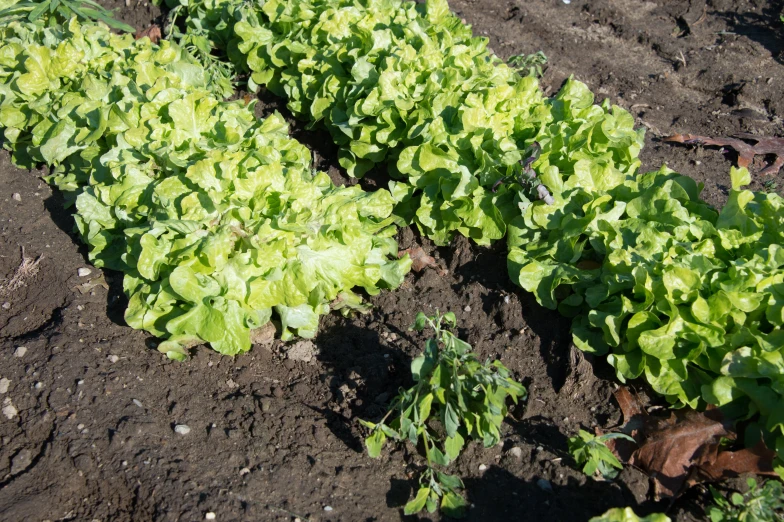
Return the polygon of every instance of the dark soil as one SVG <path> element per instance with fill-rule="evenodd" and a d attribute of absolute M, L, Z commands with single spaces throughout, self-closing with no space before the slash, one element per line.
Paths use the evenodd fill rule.
<path fill-rule="evenodd" d="M 649 502 L 648 477 L 629 467 L 613 482 L 599 482 L 573 469 L 565 443 L 580 428 L 614 428 L 621 415 L 611 395 L 615 382 L 604 360 L 588 361 L 570 344 L 569 323 L 511 284 L 506 272 L 505 245 L 481 249 L 460 238 L 447 248 L 436 249 L 408 228 L 400 232 L 401 249 L 420 244 L 449 270 L 445 276 L 431 270 L 409 276 L 401 289 L 372 298 L 373 312 L 347 320 L 336 314 L 325 317 L 315 344 L 320 354 L 308 363 L 288 358 L 285 344 L 278 342 L 232 359 L 200 347 L 186 363 L 170 362 L 152 348 L 153 339 L 124 325 L 120 274 L 92 269 L 86 277 L 76 271 L 87 266 L 86 251 L 73 232 L 73 221 L 60 196 L 39 180 L 40 173 L 14 169 L 7 153 L 0 153 L 0 279 L 11 280 L 26 256 L 27 268 L 18 275 L 23 285 L 0 298 L 0 379 L 11 381 L 0 400 L 18 413 L 0 416 L 0 520 L 202 520 L 212 511 L 218 520 L 398 520 L 413 491 L 419 457 L 411 447 L 389 447 L 377 461 L 366 457 L 357 418 L 376 419 L 399 387 L 410 385 L 409 363 L 424 339 L 407 331 L 417 311 L 454 310 L 460 321 L 460 332 L 483 358 L 498 357 L 529 388 L 530 396 L 505 425 L 503 444 L 487 450 L 472 444 L 453 469 L 464 478 L 471 507 L 468 520 L 484 521 L 518 519 L 584 522 L 612 507 L 631 505 L 641 514 L 661 510 L 680 521 L 702 519 L 706 492 L 697 487 L 672 505 Z M 746 132 L 781 135 L 784 112 L 781 1 L 671 1 L 453 0 L 452 6 L 503 58 L 543 50 L 550 62 L 542 83 L 553 94 L 570 74 L 587 83 L 597 95 L 630 110 L 648 131 L 642 170 L 656 169 L 664 163 L 705 183 L 705 198 L 719 207 L 726 199 L 732 155 L 662 143 L 660 137 L 679 132 L 717 136 Z M 296 123 L 292 133 L 315 150 L 319 166 L 338 180 L 343 179 L 326 136 Z M 120 18 L 145 29 L 161 12 L 134 0 L 130 8 L 118 2 Z M 264 96 L 260 107 L 266 111 L 284 106 Z M 173 431 L 180 423 L 191 427 L 185 436 Z"/>

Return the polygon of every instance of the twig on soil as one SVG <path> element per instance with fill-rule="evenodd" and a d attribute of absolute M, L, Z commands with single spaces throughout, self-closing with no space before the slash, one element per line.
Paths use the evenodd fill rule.
<path fill-rule="evenodd" d="M 277 506 L 268 506 L 269 509 L 273 511 L 280 511 L 289 515 L 304 522 L 310 522 L 310 520 L 307 516 L 299 515 L 293 512 Z"/>
<path fill-rule="evenodd" d="M 684 67 L 688 66 L 684 55 L 682 50 L 680 51 L 679 52 L 680 56 L 680 60 L 683 64 Z"/>
<path fill-rule="evenodd" d="M 0 296 L 4 296 L 8 295 L 22 287 L 26 286 L 26 281 L 36 275 L 39 271 L 39 262 L 43 259 L 43 255 L 39 256 L 35 259 L 31 258 L 25 256 L 24 247 L 21 247 L 22 260 L 11 278 L 6 280 L 0 281 Z"/>

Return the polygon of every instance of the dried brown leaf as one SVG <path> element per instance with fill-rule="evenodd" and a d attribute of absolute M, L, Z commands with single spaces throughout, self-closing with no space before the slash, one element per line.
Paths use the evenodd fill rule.
<path fill-rule="evenodd" d="M 784 163 L 784 138 L 776 137 L 764 137 L 746 133 L 739 133 L 737 138 L 717 138 L 688 134 L 677 134 L 664 138 L 665 141 L 687 144 L 693 144 L 711 146 L 730 147 L 739 153 L 738 167 L 749 167 L 756 155 L 774 155 L 775 159 L 773 163 L 760 171 L 760 175 L 777 174 Z M 754 146 L 747 144 L 744 140 L 757 142 Z"/>
<path fill-rule="evenodd" d="M 407 249 L 399 252 L 397 256 L 402 257 L 406 254 L 408 254 L 412 261 L 412 269 L 416 272 L 420 272 L 428 267 L 439 269 L 440 268 L 433 257 L 426 254 L 422 248 L 417 246 L 417 247 Z"/>
<path fill-rule="evenodd" d="M 613 394 L 620 407 L 624 417 L 624 424 L 628 424 L 636 415 L 644 414 L 644 410 L 640 404 L 638 398 L 634 395 L 624 386 L 620 386 Z"/>
<path fill-rule="evenodd" d="M 86 282 L 81 284 L 74 287 L 74 290 L 78 291 L 83 295 L 88 293 L 92 291 L 97 287 L 101 287 L 108 291 L 109 287 L 102 273 L 96 277 Z"/>
<path fill-rule="evenodd" d="M 709 481 L 714 482 L 729 478 L 733 478 L 745 473 L 752 473 L 760 475 L 776 476 L 773 466 L 773 462 L 776 456 L 776 452 L 768 448 L 762 440 L 756 446 L 736 451 L 724 451 L 719 453 L 714 461 L 705 463 L 699 467 L 697 476 L 700 481 Z"/>
<path fill-rule="evenodd" d="M 161 28 L 157 25 L 154 24 L 146 29 L 138 31 L 135 36 L 135 39 L 138 40 L 147 36 L 153 44 L 157 44 L 160 40 L 162 36 Z"/>
<path fill-rule="evenodd" d="M 734 434 L 729 431 L 718 410 L 702 412 L 691 411 L 674 413 L 668 419 L 660 420 L 655 427 L 646 429 L 642 436 L 644 440 L 638 449 L 633 453 L 629 463 L 643 469 L 654 481 L 654 493 L 656 498 L 677 496 L 692 484 L 693 468 L 710 466 L 717 460 L 721 438 L 734 438 Z"/>

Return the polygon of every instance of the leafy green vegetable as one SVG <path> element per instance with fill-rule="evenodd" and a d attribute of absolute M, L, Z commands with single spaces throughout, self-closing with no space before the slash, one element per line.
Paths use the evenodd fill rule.
<path fill-rule="evenodd" d="M 653 514 L 642 518 L 638 517 L 630 507 L 624 508 L 613 508 L 600 516 L 591 518 L 589 522 L 671 522 L 671 519 L 665 515 L 661 514 Z"/>
<path fill-rule="evenodd" d="M 34 22 L 49 20 L 51 25 L 62 20 L 68 20 L 75 16 L 85 21 L 100 21 L 115 29 L 131 33 L 135 32 L 135 28 L 113 18 L 112 13 L 99 4 L 92 0 L 48 0 L 38 1 L 2 0 L 0 4 L 0 25 L 5 25 L 15 21 L 25 21 Z"/>
<path fill-rule="evenodd" d="M 573 177 L 548 178 L 556 202 L 554 211 L 532 206 L 511 226 L 509 268 L 513 280 L 535 294 L 539 303 L 573 317 L 573 339 L 580 349 L 608 357 L 622 381 L 644 376 L 656 391 L 666 396 L 674 404 L 698 408 L 710 404 L 721 406 L 741 420 L 751 420 L 766 433 L 766 443 L 784 458 L 784 418 L 780 405 L 784 399 L 784 250 L 781 246 L 784 233 L 784 200 L 776 194 L 754 193 L 740 188 L 749 181 L 748 170 L 732 171 L 733 188 L 728 203 L 719 214 L 698 198 L 702 186 L 667 169 L 639 176 L 613 176 L 581 166 Z"/>
<path fill-rule="evenodd" d="M 760 487 L 753 478 L 748 478 L 747 482 L 749 489 L 747 493 L 743 494 L 736 492 L 727 499 L 711 486 L 710 490 L 716 505 L 710 507 L 707 512 L 712 522 L 779 522 L 784 521 L 784 486 L 776 480 L 770 480 Z"/>
<path fill-rule="evenodd" d="M 578 436 L 568 438 L 568 445 L 569 451 L 578 466 L 583 466 L 583 471 L 587 476 L 592 476 L 598 471 L 600 475 L 606 479 L 614 479 L 618 474 L 618 470 L 622 469 L 622 464 L 615 456 L 606 445 L 606 441 L 617 438 L 622 438 L 634 442 L 633 438 L 625 434 L 619 433 L 608 433 L 600 436 L 596 436 L 586 431 L 581 429 Z"/>
<path fill-rule="evenodd" d="M 509 220 L 538 196 L 516 182 L 522 171 L 523 151 L 537 141 L 542 149 L 537 165 L 550 172 L 571 174 L 580 160 L 598 172 L 603 169 L 623 174 L 635 170 L 643 133 L 633 130 L 633 117 L 618 107 L 593 105 L 593 96 L 584 85 L 570 79 L 556 98 L 546 100 L 533 77 L 522 78 L 487 49 L 487 39 L 473 37 L 470 28 L 450 13 L 446 0 L 429 0 L 425 5 L 392 0 L 268 0 L 254 5 L 233 0 L 189 1 L 186 25 L 198 34 L 206 27 L 215 27 L 218 35 L 213 40 L 222 42 L 239 70 L 251 70 L 250 86 L 262 85 L 288 99 L 288 107 L 299 116 L 326 127 L 340 146 L 340 162 L 352 176 L 361 176 L 374 165 L 386 161 L 394 180 L 389 187 L 397 203 L 395 211 L 439 244 L 446 244 L 456 232 L 483 244 L 505 236 Z"/>
<path fill-rule="evenodd" d="M 427 461 L 416 497 L 405 506 L 404 511 L 407 516 L 425 508 L 432 513 L 440 505 L 442 512 L 449 516 L 462 516 L 467 503 L 457 491 L 464 486 L 458 477 L 445 474 L 435 469 L 435 465 L 447 466 L 458 457 L 466 442 L 472 439 L 483 441 L 485 447 L 492 447 L 500 441 L 500 426 L 507 414 L 506 398 L 510 397 L 515 402 L 527 399 L 526 389 L 512 378 L 509 371 L 499 361 L 479 363 L 469 344 L 456 337 L 448 328 L 456 328 L 455 315 L 451 312 L 428 317 L 420 311 L 411 329 L 421 331 L 430 326 L 434 331 L 434 336 L 426 341 L 424 353 L 411 362 L 411 371 L 416 386 L 402 391 L 393 401 L 389 412 L 377 423 L 359 421 L 371 431 L 366 440 L 367 453 L 374 458 L 379 456 L 387 439 L 417 443 L 421 440 Z M 437 422 L 442 429 L 435 428 L 432 422 Z"/>
<path fill-rule="evenodd" d="M 197 61 L 175 45 L 112 35 L 104 26 L 84 25 L 73 18 L 66 28 L 14 23 L 3 29 L 0 50 L 0 123 L 16 164 L 29 167 L 39 163 L 54 165 L 50 179 L 76 204 L 75 221 L 95 265 L 125 272 L 124 289 L 129 298 L 127 324 L 167 339 L 158 348 L 173 358 L 184 358 L 190 345 L 207 342 L 220 353 L 235 355 L 251 348 L 251 331 L 267 323 L 275 312 L 283 338 L 315 336 L 319 316 L 334 308 L 345 312 L 367 308 L 353 289 L 359 287 L 369 294 L 398 286 L 411 263 L 407 256 L 397 260 L 396 219 L 390 216 L 395 202 L 386 190 L 366 194 L 358 187 L 335 187 L 324 173 L 311 172 L 309 150 L 287 136 L 287 126 L 278 114 L 260 121 L 243 101 L 223 102 Z"/>

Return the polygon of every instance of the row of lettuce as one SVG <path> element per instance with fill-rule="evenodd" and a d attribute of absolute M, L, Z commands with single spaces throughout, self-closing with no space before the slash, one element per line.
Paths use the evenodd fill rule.
<path fill-rule="evenodd" d="M 112 34 L 104 25 L 84 24 L 73 19 L 65 26 L 12 22 L 0 30 L 0 120 L 6 144 L 17 166 L 32 167 L 42 163 L 53 166 L 49 180 L 62 190 L 68 203 L 76 203 L 75 221 L 94 265 L 122 272 L 129 302 L 125 317 L 129 325 L 166 339 L 158 348 L 173 358 L 184 358 L 188 346 L 207 342 L 220 353 L 233 355 L 250 349 L 253 332 L 269 322 L 274 310 L 284 337 L 316 335 L 319 316 L 332 309 L 364 308 L 356 287 L 370 294 L 399 286 L 411 263 L 407 256 L 398 260 L 395 236 L 399 219 L 391 215 L 395 203 L 388 191 L 364 192 L 358 187 L 335 187 L 326 174 L 312 171 L 309 149 L 289 137 L 286 124 L 278 114 L 257 121 L 252 104 L 222 101 L 200 62 L 174 44 Z"/>
<path fill-rule="evenodd" d="M 340 160 L 350 175 L 359 176 L 378 163 L 387 166 L 396 214 L 439 244 L 446 244 L 458 232 L 482 244 L 507 236 L 510 277 L 545 306 L 573 317 L 574 342 L 585 351 L 606 356 L 622 381 L 642 377 L 676 406 L 722 406 L 730 417 L 745 422 L 747 443 L 763 438 L 784 460 L 784 261 L 784 201 L 777 194 L 742 190 L 750 182 L 748 170 L 733 170 L 728 204 L 719 212 L 700 199 L 701 185 L 666 168 L 646 174 L 637 173 L 643 134 L 633 129 L 633 118 L 620 107 L 596 104 L 587 86 L 570 79 L 554 97 L 546 98 L 533 78 L 522 78 L 492 54 L 485 39 L 473 38 L 470 28 L 450 13 L 445 0 L 429 0 L 424 4 L 394 0 L 193 0 L 187 3 L 184 33 L 211 41 L 240 70 L 250 74 L 249 87 L 262 86 L 286 98 L 293 114 L 327 129 L 340 147 Z M 523 174 L 523 151 L 537 143 L 541 150 L 532 165 L 553 198 L 540 202 Z"/>
<path fill-rule="evenodd" d="M 250 87 L 261 85 L 285 97 L 294 114 L 327 128 L 341 149 L 341 163 L 357 177 L 378 163 L 388 167 L 391 189 L 367 193 L 356 187 L 335 187 L 323 173 L 311 172 L 309 151 L 287 136 L 286 127 L 278 115 L 258 122 L 250 104 L 222 101 L 228 92 L 224 69 L 210 69 L 176 45 L 114 35 L 104 28 L 71 21 L 66 27 L 17 21 L 0 28 L 0 126 L 17 165 L 31 167 L 42 162 L 53 166 L 51 180 L 76 204 L 76 222 L 95 264 L 124 272 L 128 323 L 165 339 L 160 349 L 179 359 L 191 344 L 206 342 L 223 354 L 237 354 L 250 348 L 253 332 L 276 315 L 284 338 L 315 335 L 319 316 L 331 309 L 363 309 L 356 287 L 370 294 L 399 285 L 411 262 L 396 257 L 395 225 L 412 222 L 437 243 L 445 244 L 458 232 L 482 244 L 507 236 L 510 276 L 545 306 L 574 317 L 574 340 L 581 349 L 606 356 L 622 380 L 643 376 L 675 405 L 724 407 L 730 416 L 747 422 L 747 443 L 761 437 L 784 458 L 784 267 L 782 199 L 778 195 L 741 190 L 750 179 L 747 170 L 733 171 L 729 202 L 719 213 L 701 200 L 698 183 L 666 169 L 642 175 L 637 173 L 643 137 L 625 110 L 595 101 L 586 86 L 570 79 L 554 98 L 545 97 L 533 78 L 522 78 L 499 60 L 449 10 L 445 0 L 417 4 L 395 0 L 197 0 L 177 4 L 184 44 L 202 52 L 211 45 L 223 51 L 238 71 L 250 73 Z M 532 165 L 539 180 L 525 178 L 524 151 L 536 143 L 540 151 Z M 550 191 L 546 202 L 535 198 L 538 180 Z"/>

